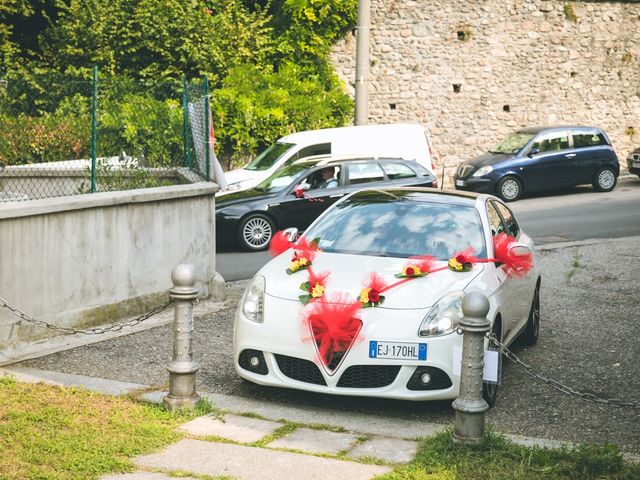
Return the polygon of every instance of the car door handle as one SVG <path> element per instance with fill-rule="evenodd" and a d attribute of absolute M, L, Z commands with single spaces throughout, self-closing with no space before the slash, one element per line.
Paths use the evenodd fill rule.
<path fill-rule="evenodd" d="M 576 156 L 576 154 L 572 153 L 568 154 L 566 154 L 565 157 L 568 158 L 572 158 Z"/>

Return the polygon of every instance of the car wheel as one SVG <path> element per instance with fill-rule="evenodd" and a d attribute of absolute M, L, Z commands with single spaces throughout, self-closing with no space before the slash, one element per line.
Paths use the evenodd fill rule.
<path fill-rule="evenodd" d="M 483 382 L 482 391 L 484 399 L 490 407 L 494 405 L 496 401 L 498 390 L 498 385 L 496 384 Z M 502 340 L 501 332 L 501 328 L 499 322 L 495 321 L 491 331 L 496 338 L 501 342 Z M 489 350 L 498 351 L 500 350 L 494 343 L 490 341 L 488 348 Z M 500 354 L 499 362 L 503 361 L 502 360 L 502 354 Z"/>
<path fill-rule="evenodd" d="M 496 192 L 497 196 L 507 202 L 514 201 L 521 197 L 522 191 L 522 183 L 516 177 L 508 176 L 501 179 L 498 183 L 496 188 Z"/>
<path fill-rule="evenodd" d="M 238 233 L 238 239 L 240 244 L 244 249 L 252 251 L 259 251 L 267 248 L 274 234 L 275 227 L 273 221 L 265 215 L 261 214 L 252 214 L 247 217 L 241 222 Z"/>
<path fill-rule="evenodd" d="M 612 168 L 608 167 L 603 167 L 595 174 L 593 182 L 593 186 L 597 191 L 604 192 L 608 192 L 614 189 L 617 182 L 617 178 L 615 172 Z"/>
<path fill-rule="evenodd" d="M 540 319 L 540 309 L 539 286 L 536 286 L 534 293 L 531 307 L 526 327 L 520 338 L 522 343 L 526 345 L 533 345 L 537 343 L 539 335 Z"/>

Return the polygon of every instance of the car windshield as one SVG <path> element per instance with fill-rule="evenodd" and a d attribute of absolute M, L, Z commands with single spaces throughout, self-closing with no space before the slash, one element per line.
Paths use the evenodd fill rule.
<path fill-rule="evenodd" d="M 416 255 L 430 255 L 445 261 L 456 253 L 472 247 L 476 256 L 482 257 L 486 255 L 482 225 L 475 207 L 432 202 L 412 198 L 410 192 L 401 192 L 385 193 L 369 191 L 360 193 L 336 205 L 317 223 L 304 234 L 307 239 L 320 238 L 320 248 L 327 252 L 377 256 L 399 257 L 404 258 Z"/>
<path fill-rule="evenodd" d="M 259 171 L 268 169 L 274 165 L 282 155 L 294 146 L 294 144 L 277 142 L 264 151 L 248 164 L 244 167 L 246 170 Z"/>
<path fill-rule="evenodd" d="M 279 170 L 271 176 L 259 184 L 255 189 L 266 192 L 278 192 L 288 187 L 292 183 L 296 181 L 309 169 L 310 165 L 308 164 L 293 164 Z"/>
<path fill-rule="evenodd" d="M 514 132 L 507 137 L 489 151 L 491 153 L 513 154 L 517 153 L 533 138 L 534 134 L 530 133 L 520 132 Z"/>

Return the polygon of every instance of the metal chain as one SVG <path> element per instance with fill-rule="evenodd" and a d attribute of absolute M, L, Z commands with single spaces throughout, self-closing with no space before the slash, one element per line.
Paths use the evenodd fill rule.
<path fill-rule="evenodd" d="M 16 316 L 25 321 L 36 325 L 40 327 L 71 334 L 83 334 L 87 335 L 100 334 L 111 332 L 117 332 L 126 327 L 133 327 L 139 324 L 153 316 L 165 310 L 171 305 L 171 301 L 156 307 L 147 313 L 128 322 L 115 324 L 108 327 L 97 327 L 89 329 L 78 329 L 71 327 L 64 327 L 53 325 L 42 320 L 38 320 L 31 317 L 17 308 L 10 306 L 4 298 L 0 297 L 0 307 L 5 307 Z"/>
<path fill-rule="evenodd" d="M 591 393 L 576 390 L 556 380 L 533 371 L 532 367 L 523 362 L 516 354 L 511 351 L 497 339 L 493 333 L 488 332 L 486 336 L 498 347 L 505 357 L 522 366 L 527 374 L 548 384 L 563 393 L 575 396 L 596 403 L 623 407 L 640 408 L 640 401 L 624 401 L 617 399 L 606 399 Z"/>

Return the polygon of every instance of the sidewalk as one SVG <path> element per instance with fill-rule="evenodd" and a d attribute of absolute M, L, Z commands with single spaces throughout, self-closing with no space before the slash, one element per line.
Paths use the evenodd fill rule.
<path fill-rule="evenodd" d="M 100 480 L 169 480 L 177 476 L 195 480 L 203 475 L 215 477 L 222 476 L 246 480 L 264 480 L 290 478 L 315 480 L 334 479 L 338 475 L 354 480 L 371 478 L 390 471 L 395 467 L 409 462 L 414 458 L 420 438 L 436 434 L 453 424 L 444 425 L 394 419 L 356 413 L 348 415 L 338 412 L 312 410 L 228 395 L 199 392 L 200 396 L 208 400 L 224 413 L 201 416 L 181 426 L 180 430 L 185 433 L 185 438 L 155 454 L 137 457 L 133 460 L 139 471 L 132 473 L 103 476 Z M 27 368 L 2 368 L 0 375 L 10 374 L 20 381 L 49 383 L 59 385 L 82 387 L 108 395 L 129 395 L 146 402 L 161 403 L 166 391 L 149 391 L 149 387 L 144 385 Z M 570 443 L 515 435 L 505 435 L 510 440 L 521 445 L 557 448 Z"/>

